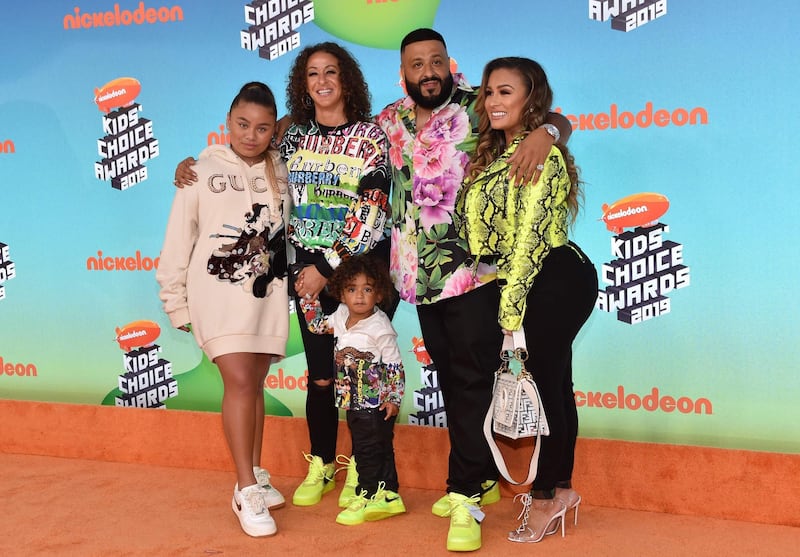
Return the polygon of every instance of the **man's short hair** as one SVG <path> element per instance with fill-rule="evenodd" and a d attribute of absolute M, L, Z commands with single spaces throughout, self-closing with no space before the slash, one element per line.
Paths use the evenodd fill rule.
<path fill-rule="evenodd" d="M 446 48 L 446 44 L 444 39 L 441 34 L 434 30 L 429 28 L 419 28 L 407 34 L 402 40 L 400 51 L 401 55 L 407 46 L 413 43 L 424 41 L 433 40 L 441 42 Z"/>

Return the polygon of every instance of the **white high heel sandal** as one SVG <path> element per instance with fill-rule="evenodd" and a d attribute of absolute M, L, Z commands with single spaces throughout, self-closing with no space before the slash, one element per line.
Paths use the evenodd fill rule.
<path fill-rule="evenodd" d="M 551 530 L 556 533 L 560 521 L 562 538 L 565 537 L 564 519 L 566 511 L 566 505 L 559 499 L 535 499 L 525 492 L 515 495 L 514 500 L 520 499 L 524 506 L 517 519 L 522 521 L 515 531 L 509 532 L 508 537 L 509 541 L 524 543 L 538 543 Z M 531 517 L 531 507 L 535 514 L 533 518 L 539 523 L 533 527 L 529 526 Z"/>

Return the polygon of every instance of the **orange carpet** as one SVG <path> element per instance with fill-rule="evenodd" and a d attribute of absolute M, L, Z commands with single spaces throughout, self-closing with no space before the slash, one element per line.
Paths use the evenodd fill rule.
<path fill-rule="evenodd" d="M 217 413 L 149 410 L 0 400 L 0 467 L 0 494 L 5 512 L 0 520 L 0 555 L 215 555 L 399 554 L 443 555 L 448 520 L 432 517 L 428 508 L 443 492 L 446 475 L 447 435 L 443 429 L 398 425 L 396 448 L 402 495 L 410 512 L 404 516 L 356 527 L 335 525 L 336 497 L 330 494 L 317 508 L 295 508 L 290 505 L 274 512 L 280 533 L 271 539 L 250 539 L 241 532 L 229 504 L 234 475 Z M 579 439 L 574 486 L 585 496 L 577 527 L 569 525 L 567 538 L 549 537 L 534 548 L 505 541 L 505 532 L 517 524 L 511 489 L 505 484 L 503 501 L 487 508 L 482 555 L 516 555 L 546 548 L 548 554 L 637 555 L 795 555 L 800 536 L 800 456 L 615 441 Z M 304 419 L 267 417 L 264 464 L 273 473 L 276 486 L 289 496 L 306 471 L 301 452 L 307 446 Z M 513 465 L 521 471 L 527 449 L 505 447 Z M 349 452 L 346 429 L 341 423 L 340 452 Z"/>
<path fill-rule="evenodd" d="M 288 505 L 272 512 L 279 529 L 277 536 L 251 539 L 241 531 L 229 504 L 234 477 L 231 472 L 0 453 L 0 494 L 4 511 L 0 520 L 0 556 L 18 556 L 265 556 L 432 556 L 455 555 L 444 550 L 448 520 L 432 516 L 428 510 L 440 491 L 401 488 L 408 512 L 403 516 L 352 527 L 335 524 L 337 487 L 316 507 L 301 508 Z M 551 536 L 538 544 L 515 544 L 505 540 L 506 531 L 516 526 L 516 508 L 509 497 L 487 507 L 483 530 L 483 547 L 476 555 L 515 557 L 535 555 L 560 556 L 795 556 L 800 539 L 800 528 L 608 508 L 586 504 L 580 507 L 578 526 L 567 521 L 567 537 Z M 286 495 L 299 483 L 299 478 L 273 477 L 275 485 Z M 755 505 L 767 505 L 770 501 L 760 500 Z M 699 489 L 694 496 L 703 497 Z"/>

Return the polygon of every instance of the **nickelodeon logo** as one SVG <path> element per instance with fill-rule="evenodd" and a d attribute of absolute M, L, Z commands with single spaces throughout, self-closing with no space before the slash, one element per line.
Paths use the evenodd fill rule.
<path fill-rule="evenodd" d="M 15 145 L 13 141 L 9 139 L 10 140 L 0 141 L 0 153 L 15 153 Z"/>
<path fill-rule="evenodd" d="M 22 377 L 38 377 L 38 371 L 35 365 L 31 363 L 16 363 L 7 361 L 0 355 L 0 378 L 4 375 L 11 377 L 13 376 Z"/>
<path fill-rule="evenodd" d="M 63 28 L 68 30 L 73 29 L 85 29 L 97 27 L 108 27 L 163 23 L 184 20 L 183 11 L 180 6 L 152 8 L 145 8 L 145 4 L 142 0 L 135 10 L 121 9 L 119 4 L 114 3 L 114 9 L 102 12 L 82 13 L 79 6 L 74 7 L 74 15 L 65 15 L 63 19 Z"/>
<path fill-rule="evenodd" d="M 677 397 L 660 393 L 659 387 L 653 387 L 647 395 L 642 396 L 636 393 L 628 393 L 622 385 L 618 385 L 616 392 L 582 391 L 575 391 L 576 406 L 580 408 L 596 408 L 654 412 L 659 411 L 666 413 L 676 412 L 683 414 L 702 414 L 709 415 L 713 414 L 713 405 L 709 398 L 703 397 L 695 399 L 684 396 Z"/>
<path fill-rule="evenodd" d="M 230 136 L 225 130 L 225 125 L 221 124 L 219 127 L 219 132 L 210 132 L 207 136 L 207 145 L 211 146 L 217 144 L 222 145 L 226 145 L 230 144 Z"/>
<path fill-rule="evenodd" d="M 114 339 L 119 345 L 120 349 L 127 353 L 131 351 L 136 347 L 144 347 L 152 345 L 160 335 L 161 330 L 158 324 L 152 321 L 146 320 L 139 320 L 127 324 L 122 327 L 115 328 L 116 335 Z"/>
<path fill-rule="evenodd" d="M 86 269 L 89 271 L 150 271 L 158 268 L 159 261 L 159 257 L 154 258 L 144 257 L 138 249 L 133 256 L 104 256 L 102 250 L 98 250 L 97 257 L 88 257 L 86 261 Z"/>
<path fill-rule="evenodd" d="M 107 113 L 117 107 L 130 106 L 141 91 L 141 84 L 137 79 L 129 77 L 123 77 L 111 81 L 99 88 L 95 88 L 94 95 L 94 101 L 102 112 Z M 113 133 L 110 129 L 108 133 Z"/>
<path fill-rule="evenodd" d="M 618 234 L 622 232 L 624 228 L 646 227 L 655 225 L 660 217 L 666 213 L 669 207 L 669 200 L 661 194 L 647 192 L 635 194 L 618 200 L 610 205 L 602 204 L 603 216 L 600 220 L 605 222 L 608 230 Z"/>
<path fill-rule="evenodd" d="M 670 110 L 661 108 L 654 111 L 653 102 L 648 101 L 643 109 L 635 114 L 631 111 L 621 111 L 615 102 L 610 105 L 608 112 L 580 114 L 563 114 L 571 123 L 574 130 L 586 130 L 629 129 L 634 127 L 647 128 L 653 125 L 657 127 L 695 125 L 708 123 L 708 111 L 702 107 L 696 107 L 692 109 L 679 108 Z M 563 113 L 561 107 L 556 107 L 555 112 Z"/>

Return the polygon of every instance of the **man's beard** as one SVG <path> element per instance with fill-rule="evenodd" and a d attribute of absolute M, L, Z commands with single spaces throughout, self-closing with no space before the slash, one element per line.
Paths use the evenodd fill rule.
<path fill-rule="evenodd" d="M 450 98 L 453 89 L 454 81 L 452 74 L 450 74 L 443 80 L 436 78 L 427 78 L 418 83 L 414 84 L 406 82 L 406 89 L 408 94 L 417 105 L 426 109 L 433 109 L 438 107 Z M 434 96 L 427 96 L 422 94 L 421 88 L 422 82 L 433 80 L 438 81 L 441 89 L 440 93 Z"/>

